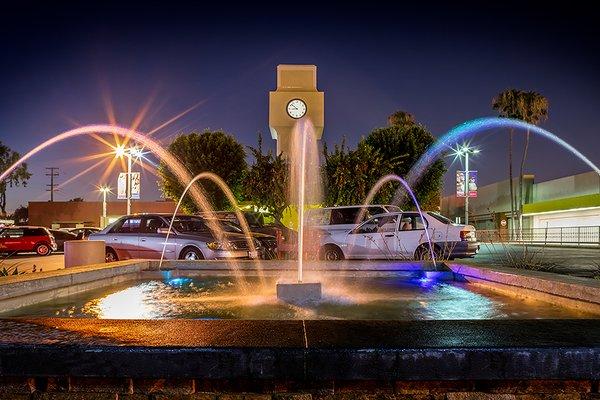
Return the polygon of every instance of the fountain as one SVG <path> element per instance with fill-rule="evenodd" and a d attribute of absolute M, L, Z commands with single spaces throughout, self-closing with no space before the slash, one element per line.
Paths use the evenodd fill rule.
<path fill-rule="evenodd" d="M 159 143 L 148 136 L 135 130 L 113 125 L 106 125 L 101 124 L 84 126 L 63 132 L 43 142 L 29 151 L 15 162 L 0 175 L 0 181 L 4 180 L 13 170 L 36 154 L 48 147 L 68 139 L 80 136 L 99 134 L 109 134 L 131 139 L 142 145 L 163 161 L 180 182 L 189 182 L 188 187 L 194 200 L 202 211 L 212 216 L 215 212 L 200 188 L 192 186 L 193 180 L 183 165 L 168 151 L 163 148 Z M 239 211 L 237 215 L 250 251 L 255 250 L 254 243 L 246 221 Z M 215 218 L 209 218 L 207 225 L 217 240 L 222 239 L 225 235 Z M 231 201 L 235 201 L 228 187 L 214 174 L 205 173 L 202 177 L 212 180 L 219 185 Z M 226 261 L 237 276 L 241 276 L 239 269 L 231 260 Z M 259 265 L 258 270 L 262 271 Z"/>
<path fill-rule="evenodd" d="M 291 180 L 290 189 L 290 196 L 298 211 L 297 282 L 277 282 L 277 298 L 289 303 L 298 304 L 312 303 L 320 300 L 322 290 L 320 282 L 305 282 L 303 278 L 303 265 L 305 250 L 305 242 L 306 238 L 304 212 L 307 204 L 318 204 L 321 199 L 321 185 L 317 139 L 314 128 L 309 120 L 302 118 L 297 123 L 293 131 L 291 151 L 289 155 Z M 313 236 L 309 236 L 309 240 L 314 240 Z"/>
<path fill-rule="evenodd" d="M 585 163 L 600 175 L 600 168 L 591 161 L 579 151 L 561 138 L 546 130 L 538 126 L 517 119 L 493 117 L 485 117 L 468 121 L 456 126 L 438 139 L 419 159 L 410 170 L 406 178 L 407 183 L 412 187 L 416 184 L 429 166 L 446 151 L 458 143 L 463 141 L 467 138 L 480 133 L 496 128 L 513 128 L 518 130 L 531 132 L 551 140 L 565 149 Z M 404 195 L 402 186 L 396 192 L 392 204 L 396 205 L 400 203 Z"/>

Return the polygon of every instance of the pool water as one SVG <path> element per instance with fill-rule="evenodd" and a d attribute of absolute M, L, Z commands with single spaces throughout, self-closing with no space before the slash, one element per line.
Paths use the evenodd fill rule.
<path fill-rule="evenodd" d="M 543 318 L 593 318 L 598 316 L 580 311 L 564 308 L 540 301 L 503 295 L 482 286 L 460 282 L 438 282 L 427 279 L 399 277 L 354 277 L 323 281 L 323 298 L 319 303 L 306 306 L 291 305 L 277 300 L 275 293 L 276 278 L 269 279 L 263 288 L 257 279 L 248 279 L 249 287 L 248 294 L 240 294 L 234 279 L 229 277 L 200 277 L 136 281 L 84 293 L 14 310 L 1 316 L 35 316 L 77 318 L 122 319 L 171 319 L 176 318 L 195 319 L 319 319 L 441 320 L 462 319 L 520 319 Z"/>

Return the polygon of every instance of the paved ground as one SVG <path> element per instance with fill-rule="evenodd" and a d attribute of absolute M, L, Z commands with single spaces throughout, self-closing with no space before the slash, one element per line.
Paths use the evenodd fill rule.
<path fill-rule="evenodd" d="M 0 269 L 3 267 L 8 267 L 16 265 L 20 271 L 24 271 L 31 272 L 35 264 L 37 271 L 43 270 L 44 271 L 54 270 L 64 268 L 64 257 L 62 253 L 57 253 L 43 257 L 37 256 L 33 253 L 17 254 L 7 258 L 2 258 L 2 262 L 0 265 Z"/>
<path fill-rule="evenodd" d="M 502 265 L 512 259 L 521 260 L 525 258 L 536 263 L 553 266 L 553 271 L 579 276 L 590 276 L 594 274 L 600 274 L 600 248 L 570 248 L 530 246 L 525 250 L 520 245 L 492 244 L 481 244 L 481 251 L 476 257 L 469 259 L 458 259 L 457 262 L 475 265 L 497 264 Z M 7 266 L 19 264 L 19 270 L 31 271 L 34 265 L 40 270 L 46 271 L 64 268 L 64 258 L 62 252 L 45 257 L 36 256 L 32 253 L 16 255 L 5 259 L 0 266 Z"/>
<path fill-rule="evenodd" d="M 496 244 L 482 243 L 480 253 L 472 259 L 460 259 L 455 261 L 463 263 L 483 266 L 487 264 L 503 265 L 512 260 L 520 261 L 525 260 L 543 266 L 547 266 L 551 268 L 550 272 L 559 272 L 579 276 L 590 276 L 594 274 L 600 274 L 600 248 L 545 247 L 539 246 L 528 246 L 524 247 L 520 245 Z"/>

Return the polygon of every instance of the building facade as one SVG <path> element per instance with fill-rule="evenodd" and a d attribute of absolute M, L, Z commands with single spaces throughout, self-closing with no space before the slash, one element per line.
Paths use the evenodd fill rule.
<path fill-rule="evenodd" d="M 30 225 L 50 227 L 53 228 L 90 226 L 97 227 L 101 227 L 102 211 L 103 202 L 93 201 L 71 202 L 29 202 L 28 209 Z M 173 213 L 177 204 L 171 201 L 133 201 L 131 204 L 132 213 Z M 122 201 L 114 201 L 112 202 L 107 202 L 107 219 L 108 223 L 112 222 L 122 216 L 126 214 L 126 202 Z"/>
<path fill-rule="evenodd" d="M 543 182 L 535 183 L 533 175 L 524 175 L 523 228 L 528 229 L 562 228 L 577 227 L 600 227 L 600 176 L 594 171 L 564 177 Z M 511 210 L 508 179 L 478 188 L 478 197 L 470 199 L 469 208 L 469 221 L 479 229 L 489 229 L 508 230 L 514 227 Z M 453 219 L 464 216 L 464 199 L 452 195 L 442 198 L 441 212 Z M 514 179 L 515 194 L 518 194 L 518 178 Z"/>

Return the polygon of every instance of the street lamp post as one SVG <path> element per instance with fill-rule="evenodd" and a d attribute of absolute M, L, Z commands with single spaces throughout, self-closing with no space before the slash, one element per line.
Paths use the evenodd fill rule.
<path fill-rule="evenodd" d="M 101 223 L 102 227 L 106 226 L 107 214 L 107 194 L 111 191 L 110 187 L 106 186 L 100 186 L 99 189 L 103 196 L 102 211 L 102 218 Z"/>
<path fill-rule="evenodd" d="M 126 210 L 128 215 L 131 214 L 132 187 L 132 168 L 133 158 L 140 159 L 142 158 L 144 154 L 143 149 L 141 149 L 136 146 L 132 146 L 127 149 L 122 145 L 115 148 L 115 157 L 127 157 L 126 189 Z"/>
<path fill-rule="evenodd" d="M 465 199 L 464 203 L 465 207 L 465 225 L 468 225 L 469 221 L 469 213 L 468 209 L 469 205 L 469 154 L 477 154 L 480 152 L 479 149 L 471 147 L 467 145 L 465 145 L 460 148 L 456 150 L 455 154 L 459 157 L 465 156 L 465 179 L 464 186 Z"/>
<path fill-rule="evenodd" d="M 131 150 L 125 153 L 127 158 L 127 179 L 126 187 L 127 207 L 127 215 L 131 215 L 131 184 L 132 180 L 131 179 L 132 159 Z"/>

